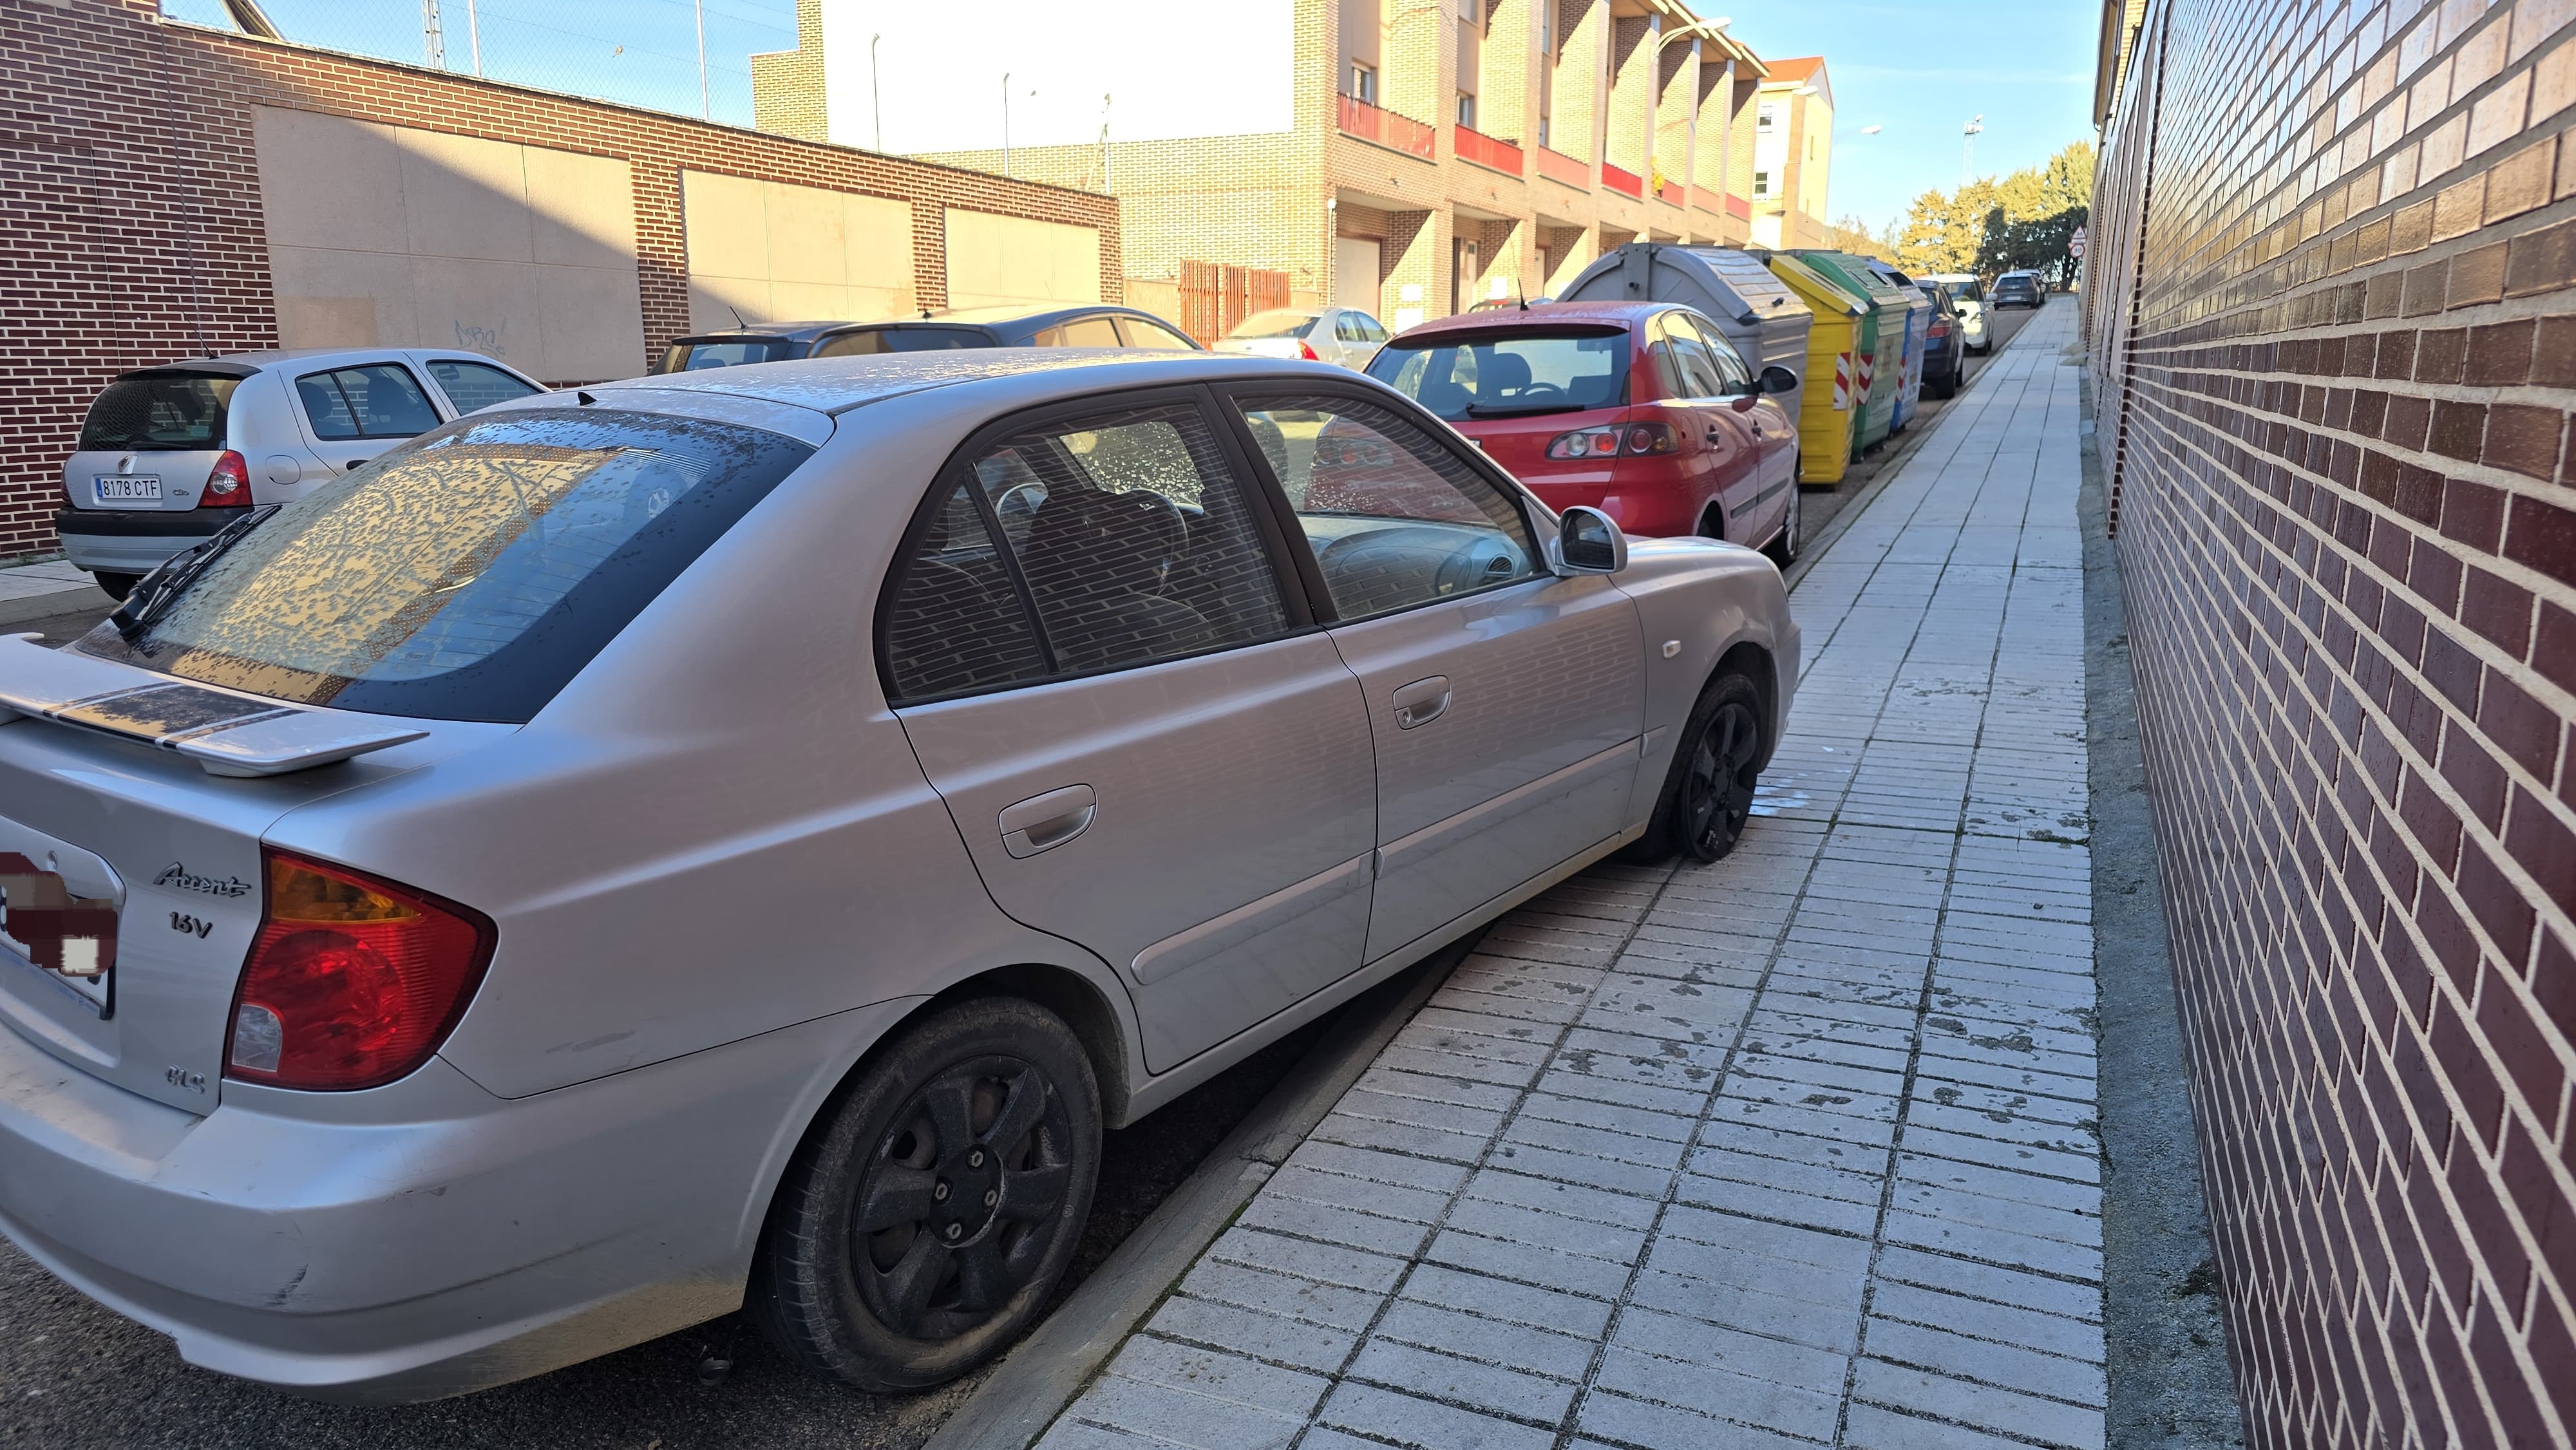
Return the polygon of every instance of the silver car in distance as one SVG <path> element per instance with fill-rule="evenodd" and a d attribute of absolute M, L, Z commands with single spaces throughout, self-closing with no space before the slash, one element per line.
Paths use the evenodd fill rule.
<path fill-rule="evenodd" d="M 877 1390 L 935 1385 L 995 1355 L 1031 1323 L 1072 1254 L 1093 1194 L 1101 1136 L 1605 855 L 1726 852 L 1789 710 L 1800 644 L 1775 567 L 1753 551 L 1689 538 L 1630 543 L 1598 512 L 1552 513 L 1410 400 L 1341 368 L 1256 358 L 1000 350 L 783 362 L 538 395 L 441 426 L 146 578 L 116 617 L 63 651 L 0 639 L 0 1229 L 58 1276 L 174 1340 L 188 1362 L 317 1396 L 383 1403 L 510 1382 L 745 1307 L 798 1361 Z"/>

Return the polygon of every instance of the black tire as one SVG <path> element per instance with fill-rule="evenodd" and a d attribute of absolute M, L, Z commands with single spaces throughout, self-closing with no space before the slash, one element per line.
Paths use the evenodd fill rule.
<path fill-rule="evenodd" d="M 1653 864 L 1681 854 L 1705 864 L 1729 855 L 1744 830 L 1762 762 L 1767 758 L 1761 696 L 1753 680 L 1731 670 L 1713 678 L 1692 710 L 1645 835 L 1622 854 L 1628 861 Z"/>
<path fill-rule="evenodd" d="M 1798 558 L 1805 542 L 1803 532 L 1803 487 L 1797 481 L 1794 462 L 1788 487 L 1789 499 L 1786 515 L 1779 531 L 1763 551 L 1784 569 Z"/>
<path fill-rule="evenodd" d="M 1955 370 L 1939 380 L 1937 385 L 1927 383 L 1927 392 L 1937 400 L 1946 400 L 1955 396 L 1958 388 L 1958 376 Z"/>
<path fill-rule="evenodd" d="M 1071 1030 L 1055 1015 L 1017 998 L 960 1002 L 911 1026 L 870 1064 L 819 1119 L 780 1184 L 754 1265 L 748 1308 L 776 1344 L 809 1368 L 875 1393 L 920 1390 L 949 1380 L 1000 1354 L 1037 1318 L 1077 1247 L 1095 1189 L 1101 1139 L 1099 1095 L 1091 1064 Z"/>
<path fill-rule="evenodd" d="M 137 574 L 93 571 L 93 579 L 98 588 L 115 600 L 121 602 L 125 600 L 142 577 Z"/>

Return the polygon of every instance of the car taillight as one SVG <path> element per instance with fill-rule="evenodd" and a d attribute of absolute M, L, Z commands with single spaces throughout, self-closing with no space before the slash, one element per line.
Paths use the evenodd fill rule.
<path fill-rule="evenodd" d="M 1602 426 L 1572 431 L 1558 435 L 1548 443 L 1544 456 L 1551 459 L 1578 459 L 1611 457 L 1616 455 L 1639 456 L 1671 454 L 1678 450 L 1677 434 L 1664 423 L 1647 422 Z"/>
<path fill-rule="evenodd" d="M 1311 361 L 1321 361 L 1320 357 L 1308 342 L 1301 339 L 1298 343 L 1298 352 L 1301 359 Z"/>
<path fill-rule="evenodd" d="M 238 451 L 226 451 L 217 461 L 207 480 L 199 502 L 200 507 L 248 507 L 251 502 L 250 480 L 245 459 Z"/>
<path fill-rule="evenodd" d="M 489 961 L 497 933 L 489 920 L 467 908 L 355 871 L 269 849 L 265 854 L 267 895 L 261 924 L 244 968 L 231 1017 L 225 1076 L 238 1080 L 306 1090 L 352 1090 L 380 1086 L 413 1072 L 434 1052 L 461 1015 Z"/>
<path fill-rule="evenodd" d="M 1951 323 L 1946 319 L 1936 319 L 1928 326 L 1927 335 L 1933 338 L 1947 337 L 1951 330 Z"/>

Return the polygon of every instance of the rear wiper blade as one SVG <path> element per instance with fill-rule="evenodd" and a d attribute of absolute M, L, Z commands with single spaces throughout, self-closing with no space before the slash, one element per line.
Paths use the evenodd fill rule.
<path fill-rule="evenodd" d="M 119 608 L 108 619 L 128 643 L 136 639 L 212 562 L 280 508 L 279 504 L 258 505 L 194 546 L 174 556 L 137 582 Z"/>

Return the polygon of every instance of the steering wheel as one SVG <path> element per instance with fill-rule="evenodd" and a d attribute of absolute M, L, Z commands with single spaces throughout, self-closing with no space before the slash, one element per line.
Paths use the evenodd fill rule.
<path fill-rule="evenodd" d="M 1566 397 L 1564 386 L 1550 382 L 1533 382 L 1524 386 L 1515 396 L 1515 402 L 1550 400 L 1560 400 Z"/>
<path fill-rule="evenodd" d="M 1045 501 L 1049 491 L 1042 480 L 1030 479 L 1013 485 L 1002 492 L 994 502 L 996 516 L 1007 518 L 1015 514 L 1032 516 Z M 1029 495 L 1024 501 L 1014 502 L 1024 494 Z"/>

